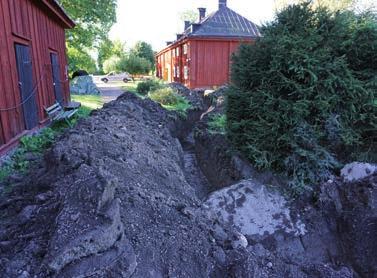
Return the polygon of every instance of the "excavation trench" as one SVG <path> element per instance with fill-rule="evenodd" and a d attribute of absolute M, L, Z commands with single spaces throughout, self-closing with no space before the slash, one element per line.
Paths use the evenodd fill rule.
<path fill-rule="evenodd" d="M 363 234 L 376 235 L 376 211 L 368 211 L 368 203 L 373 202 L 376 176 L 354 184 L 343 184 L 340 180 L 324 185 L 320 190 L 320 201 L 316 204 L 304 198 L 288 205 L 279 193 L 269 190 L 265 191 L 267 187 L 283 188 L 287 184 L 285 179 L 270 172 L 258 172 L 246 161 L 234 152 L 223 134 L 209 133 L 207 123 L 207 109 L 211 110 L 207 105 L 200 116 L 197 111 L 188 117 L 183 130 L 179 136 L 183 151 L 184 171 L 187 182 L 194 188 L 197 196 L 203 203 L 204 207 L 209 207 L 214 210 L 210 217 L 221 222 L 223 226 L 229 225 L 231 229 L 244 233 L 249 244 L 254 253 L 260 243 L 264 250 L 258 259 L 266 260 L 265 252 L 276 267 L 275 271 L 285 273 L 286 277 L 354 277 L 373 277 L 377 274 L 375 265 L 377 246 L 366 246 L 358 236 Z M 284 216 L 279 228 L 269 230 L 268 226 L 275 221 L 279 214 Z M 258 224 L 271 234 L 267 236 L 255 237 Z M 344 207 L 354 207 L 354 213 L 345 218 L 343 209 L 339 209 L 339 203 Z M 247 273 L 251 271 L 248 267 L 238 265 L 240 277 L 249 277 Z M 351 236 L 348 231 L 351 227 L 358 230 L 357 235 Z M 253 192 L 252 194 L 242 193 L 243 187 Z M 356 228 L 354 219 L 362 219 Z M 359 186 L 362 193 L 352 192 Z M 273 277 L 273 272 L 261 277 Z M 269 218 L 270 211 L 277 211 Z M 251 225 L 245 222 L 250 217 Z M 362 253 L 353 254 L 356 250 Z M 233 218 L 241 218 L 238 222 Z M 368 223 L 368 228 L 362 223 Z"/>
<path fill-rule="evenodd" d="M 183 163 L 185 176 L 187 181 L 190 185 L 195 191 L 196 195 L 199 199 L 204 201 L 210 192 L 211 186 L 207 178 L 203 173 L 197 160 L 196 155 L 195 147 L 195 143 L 192 131 L 185 139 L 181 141 L 183 149 Z"/>
<path fill-rule="evenodd" d="M 210 104 L 190 92 L 191 102 L 196 103 L 185 119 L 164 109 L 150 100 L 142 100 L 130 93 L 126 93 L 65 133 L 46 155 L 43 163 L 16 185 L 6 200 L 0 200 L 3 215 L 0 219 L 0 272 L 6 277 L 134 277 L 270 277 L 321 277 L 352 277 L 338 245 L 338 235 L 333 229 L 337 224 L 333 217 L 333 199 L 325 200 L 331 215 L 325 219 L 320 211 L 290 208 L 283 197 L 265 186 L 280 183 L 271 174 L 259 174 L 240 158 L 229 153 L 229 146 L 223 136 L 208 134 L 204 114 Z M 377 265 L 368 260 L 362 268 L 370 271 L 370 265 Z M 302 222 L 311 224 L 307 232 Z M 328 225 L 329 218 L 333 225 Z"/>

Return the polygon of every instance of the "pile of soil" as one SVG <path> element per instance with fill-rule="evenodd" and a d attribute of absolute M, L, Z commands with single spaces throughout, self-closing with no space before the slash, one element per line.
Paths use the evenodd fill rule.
<path fill-rule="evenodd" d="M 235 277 L 353 277 L 352 262 L 345 259 L 337 244 L 342 237 L 327 224 L 330 217 L 336 223 L 345 215 L 332 209 L 333 199 L 326 199 L 320 208 L 304 207 L 287 203 L 280 193 L 271 189 L 259 179 L 254 178 L 251 166 L 244 162 L 233 163 L 235 159 L 225 160 L 216 156 L 209 134 L 202 143 L 191 131 L 205 129 L 205 116 L 194 129 L 194 124 L 206 110 L 205 100 L 198 100 L 185 120 L 173 112 L 169 112 L 150 100 L 143 100 L 130 93 L 126 93 L 114 101 L 105 105 L 103 109 L 94 112 L 90 118 L 80 121 L 76 127 L 66 132 L 46 154 L 44 160 L 26 177 L 14 186 L 14 190 L 0 200 L 0 273 L 6 277 Z M 197 145 L 206 142 L 212 159 L 219 160 L 212 164 L 207 159 L 207 168 L 201 167 L 205 159 L 202 152 L 197 151 Z M 254 220 L 259 220 L 259 229 L 240 229 L 244 221 Z M 215 171 L 228 182 L 216 187 Z M 273 228 L 263 227 L 264 220 L 275 219 Z M 359 216 L 370 204 L 360 204 Z M 329 216 L 323 217 L 321 208 L 329 210 Z M 223 162 L 228 171 L 222 172 L 219 165 Z M 248 215 L 249 206 L 253 206 L 254 212 Z M 226 179 L 227 173 L 237 173 L 230 178 Z M 375 185 L 371 188 L 374 195 L 377 191 Z M 234 217 L 242 211 L 242 218 Z M 215 188 L 220 190 L 209 195 Z M 249 194 L 253 203 L 247 200 Z M 262 215 L 256 212 L 263 209 Z"/>

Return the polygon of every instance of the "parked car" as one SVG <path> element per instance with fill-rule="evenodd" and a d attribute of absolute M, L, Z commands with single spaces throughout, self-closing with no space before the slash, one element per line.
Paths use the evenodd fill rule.
<path fill-rule="evenodd" d="M 110 72 L 110 73 L 101 78 L 101 81 L 105 82 L 103 83 L 107 83 L 110 81 L 122 81 L 126 83 L 133 80 L 129 73 L 126 72 L 122 73 Z"/>

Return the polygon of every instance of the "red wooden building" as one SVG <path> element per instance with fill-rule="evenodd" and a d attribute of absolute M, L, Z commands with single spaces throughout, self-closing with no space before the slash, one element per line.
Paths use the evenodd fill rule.
<path fill-rule="evenodd" d="M 227 7 L 227 0 L 219 0 L 219 10 L 207 16 L 205 8 L 199 8 L 199 18 L 198 23 L 192 24 L 185 22 L 185 29 L 183 34 L 178 34 L 176 41 L 167 43 L 167 47 L 158 53 L 156 57 L 156 69 L 157 77 L 169 82 L 179 82 L 190 88 L 209 88 L 223 85 L 229 82 L 231 56 L 237 49 L 241 43 L 250 43 L 260 36 L 259 28 L 253 23 L 239 14 Z"/>
<path fill-rule="evenodd" d="M 45 125 L 47 121 L 44 107 L 53 105 L 56 100 L 62 103 L 69 101 L 69 88 L 67 72 L 67 63 L 65 39 L 65 29 L 74 28 L 74 23 L 55 0 L 0 0 L 0 154 L 8 149 L 17 142 L 20 137 L 29 131 Z"/>

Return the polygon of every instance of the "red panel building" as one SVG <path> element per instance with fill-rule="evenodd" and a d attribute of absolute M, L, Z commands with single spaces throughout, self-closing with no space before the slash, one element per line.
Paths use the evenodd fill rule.
<path fill-rule="evenodd" d="M 190 24 L 189 22 L 185 22 L 184 34 L 178 34 L 176 41 L 167 43 L 167 47 L 158 53 L 156 57 L 156 76 L 168 82 L 179 82 L 190 88 L 210 88 L 223 85 L 229 82 L 231 56 L 237 49 L 241 43 L 251 43 L 261 36 L 257 25 L 227 7 L 227 0 L 219 0 L 219 10 L 207 16 L 205 8 L 199 8 L 199 18 L 198 23 Z"/>
<path fill-rule="evenodd" d="M 67 63 L 65 39 L 65 29 L 74 28 L 74 23 L 55 0 L 0 0 L 0 154 L 4 152 L 18 142 L 19 138 L 28 132 L 46 124 L 47 120 L 44 108 L 53 105 L 56 100 L 63 104 L 70 100 L 67 70 Z"/>

